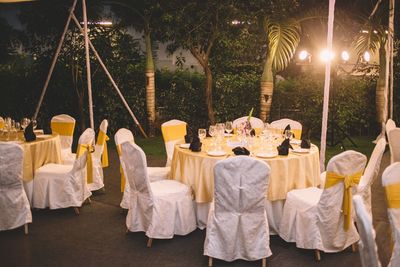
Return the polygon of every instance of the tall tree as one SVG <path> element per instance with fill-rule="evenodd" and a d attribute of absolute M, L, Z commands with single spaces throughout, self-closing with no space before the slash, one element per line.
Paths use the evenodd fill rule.
<path fill-rule="evenodd" d="M 215 124 L 215 116 L 213 104 L 212 90 L 213 86 L 213 74 L 210 59 L 211 53 L 216 40 L 225 29 L 230 26 L 233 20 L 234 10 L 233 1 L 228 0 L 216 1 L 209 0 L 203 1 L 187 0 L 179 0 L 175 1 L 169 1 L 163 4 L 164 11 L 163 18 L 164 35 L 163 40 L 170 42 L 168 48 L 171 53 L 180 48 L 189 50 L 194 57 L 200 64 L 205 74 L 206 80 L 204 91 L 205 103 L 207 107 L 208 119 L 211 124 Z"/>
<path fill-rule="evenodd" d="M 153 36 L 159 22 L 160 14 L 160 6 L 158 0 L 138 0 L 134 1 L 124 0 L 118 0 L 114 1 L 105 1 L 111 4 L 113 10 L 120 18 L 120 23 L 126 26 L 132 26 L 135 30 L 144 34 L 146 57 L 146 67 L 145 71 L 146 75 L 146 97 L 147 117 L 149 128 L 149 135 L 154 137 L 155 131 L 156 110 L 155 87 L 155 67 L 152 49 L 153 45 L 152 44 Z"/>

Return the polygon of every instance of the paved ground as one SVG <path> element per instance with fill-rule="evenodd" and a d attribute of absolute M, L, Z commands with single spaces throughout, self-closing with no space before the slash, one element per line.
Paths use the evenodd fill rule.
<path fill-rule="evenodd" d="M 106 192 L 99 192 L 92 197 L 92 204 L 83 207 L 79 216 L 75 215 L 73 209 L 53 210 L 33 210 L 33 222 L 29 228 L 29 236 L 24 236 L 22 228 L 8 231 L 0 232 L 0 266 L 95 266 L 194 266 L 207 266 L 207 258 L 203 256 L 203 246 L 205 231 L 197 230 L 187 236 L 175 238 L 171 240 L 154 240 L 152 249 L 146 248 L 147 239 L 143 233 L 135 233 L 125 234 L 125 214 L 119 206 L 121 195 L 119 191 L 119 168 L 117 156 L 114 150 L 110 149 L 110 160 L 111 166 L 105 170 Z M 322 254 L 322 262 L 315 262 L 313 251 L 299 249 L 276 236 L 271 236 L 271 248 L 273 255 L 267 259 L 267 266 L 295 267 L 310 266 L 361 266 L 358 253 L 352 253 L 349 249 L 340 253 L 328 254 Z M 382 266 L 386 266 L 390 258 L 389 244 L 390 240 L 390 226 L 387 219 L 385 200 L 379 176 L 373 186 L 372 194 L 374 223 L 377 234 L 377 240 Z M 238 261 L 231 263 L 215 260 L 214 266 L 261 266 L 261 261 L 252 262 Z M 160 166 L 164 165 L 164 160 L 149 158 L 149 166 Z M 389 162 L 389 153 L 385 153 L 381 166 L 380 175 Z"/>

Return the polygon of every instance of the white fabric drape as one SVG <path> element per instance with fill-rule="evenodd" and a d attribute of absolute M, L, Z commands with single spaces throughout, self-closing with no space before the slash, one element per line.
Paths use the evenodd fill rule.
<path fill-rule="evenodd" d="M 215 201 L 210 210 L 204 247 L 204 255 L 228 261 L 232 261 L 236 259 L 256 260 L 269 257 L 272 253 L 269 247 L 269 230 L 267 216 L 265 209 L 265 194 L 267 187 L 270 171 L 270 169 L 267 163 L 245 156 L 238 156 L 221 161 L 217 163 L 214 169 L 214 180 L 215 185 L 214 200 Z"/>
<path fill-rule="evenodd" d="M 28 223 L 32 223 L 32 216 L 28 199 L 23 188 L 22 179 L 23 151 L 19 145 L 11 143 L 4 143 L 0 142 L 0 231 L 4 230 L 13 229 Z"/>

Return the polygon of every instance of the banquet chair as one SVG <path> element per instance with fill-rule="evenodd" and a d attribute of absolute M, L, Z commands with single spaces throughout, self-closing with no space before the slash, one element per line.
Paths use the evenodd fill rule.
<path fill-rule="evenodd" d="M 351 208 L 352 200 L 351 195 L 355 185 L 358 183 L 366 164 L 367 158 L 361 153 L 350 150 L 341 153 L 331 158 L 327 166 L 327 178 L 324 189 L 313 187 L 302 189 L 291 190 L 287 194 L 282 217 L 279 228 L 279 234 L 286 242 L 295 242 L 297 247 L 305 249 L 314 249 L 316 258 L 319 262 L 320 258 L 320 251 L 329 252 L 339 252 L 354 244 L 359 238 L 357 231 L 354 224 Z"/>
<path fill-rule="evenodd" d="M 390 151 L 391 159 L 391 163 L 398 162 L 400 162 L 400 128 L 395 128 L 388 132 L 388 140 Z"/>
<path fill-rule="evenodd" d="M 400 162 L 395 162 L 385 169 L 382 175 L 382 184 L 385 189 L 388 208 L 388 215 L 392 230 L 392 240 L 394 241 L 394 245 L 391 258 L 388 267 L 400 266 L 400 202 L 399 198 L 400 194 Z"/>
<path fill-rule="evenodd" d="M 272 255 L 269 244 L 269 230 L 267 216 L 265 209 L 265 192 L 267 191 L 270 168 L 268 164 L 259 160 L 245 156 L 238 156 L 223 160 L 217 163 L 214 168 L 214 202 L 211 206 L 208 219 L 204 249 L 204 255 L 209 256 L 209 266 L 212 266 L 212 259 L 215 258 L 230 261 L 241 259 L 252 261 L 262 259 L 262 265 L 266 267 L 266 257 Z"/>
<path fill-rule="evenodd" d="M 176 235 L 184 235 L 188 234 L 196 229 L 196 221 L 191 192 L 189 187 L 174 180 L 162 180 L 150 182 L 145 154 L 142 149 L 133 142 L 126 142 L 121 145 L 122 155 L 122 159 L 124 163 L 127 179 L 130 186 L 129 207 L 128 213 L 126 219 L 127 231 L 132 232 L 145 232 L 148 239 L 147 246 L 151 247 L 153 239 L 169 239 Z"/>
<path fill-rule="evenodd" d="M 123 161 L 122 162 L 121 144 L 125 142 L 130 141 L 134 142 L 134 137 L 131 131 L 124 128 L 120 128 L 116 133 L 114 137 L 115 142 L 120 162 L 121 187 L 121 192 L 123 192 L 123 196 L 122 200 L 120 204 L 121 208 L 125 209 L 129 209 L 129 198 L 130 192 L 129 183 L 126 183 L 125 174 L 125 169 Z M 167 179 L 170 172 L 170 167 L 147 167 L 148 176 L 151 182 L 160 180 Z"/>
<path fill-rule="evenodd" d="M 33 181 L 33 207 L 42 209 L 48 207 L 51 209 L 57 209 L 61 208 L 74 207 L 76 213 L 79 214 L 79 209 L 87 198 L 90 202 L 91 193 L 88 187 L 88 183 L 91 183 L 93 179 L 92 166 L 92 152 L 95 133 L 92 129 L 89 128 L 84 131 L 80 137 L 77 152 L 77 158 L 72 165 L 67 165 L 50 163 L 43 166 L 36 170 Z"/>
<path fill-rule="evenodd" d="M 270 127 L 277 130 L 282 131 L 286 128 L 287 125 L 290 125 L 291 129 L 291 131 L 294 135 L 294 138 L 299 139 L 301 139 L 302 131 L 302 125 L 300 122 L 292 120 L 287 118 L 282 118 L 284 119 L 277 120 L 270 123 Z"/>
<path fill-rule="evenodd" d="M 385 126 L 386 133 L 389 133 L 391 130 L 396 128 L 396 124 L 392 119 L 388 119 Z"/>
<path fill-rule="evenodd" d="M 361 196 L 355 195 L 353 198 L 354 210 L 355 210 L 357 226 L 360 237 L 358 244 L 362 266 L 363 267 L 381 267 L 380 263 L 376 244 L 375 239 L 375 233 L 372 222 L 372 219 L 369 215 L 363 200 Z"/>
<path fill-rule="evenodd" d="M 258 118 L 254 117 L 251 117 L 250 119 L 250 123 L 252 127 L 258 135 L 263 130 L 264 124 L 262 120 Z M 244 116 L 239 118 L 238 118 L 233 121 L 232 124 L 233 129 L 237 129 L 241 124 L 248 120 L 248 116 Z"/>
<path fill-rule="evenodd" d="M 75 119 L 67 114 L 60 114 L 52 117 L 51 122 L 51 127 L 52 133 L 56 133 L 60 135 L 61 147 L 61 157 L 64 164 L 72 164 L 75 158 L 75 157 L 72 153 L 71 148 L 73 141 L 73 137 L 75 126 Z"/>
<path fill-rule="evenodd" d="M 166 151 L 167 155 L 167 159 L 166 166 L 171 166 L 172 159 L 174 151 L 174 146 L 179 142 L 180 142 L 184 143 L 185 137 L 187 133 L 186 129 L 187 123 L 179 120 L 174 119 L 169 121 L 165 122 L 161 125 L 161 130 L 164 141 Z"/>
<path fill-rule="evenodd" d="M 28 199 L 23 188 L 22 180 L 23 158 L 23 151 L 19 144 L 0 142 L 0 231 L 17 228 L 24 225 L 25 234 L 28 234 L 28 223 L 32 223 L 32 216 Z"/>
<path fill-rule="evenodd" d="M 96 143 L 95 148 L 93 155 L 93 183 L 88 184 L 89 190 L 92 191 L 98 190 L 102 188 L 104 189 L 104 179 L 103 168 L 108 166 L 108 154 L 107 143 L 106 143 L 109 139 L 107 135 L 108 122 L 105 118 L 101 123 L 99 128 L 99 132 Z"/>

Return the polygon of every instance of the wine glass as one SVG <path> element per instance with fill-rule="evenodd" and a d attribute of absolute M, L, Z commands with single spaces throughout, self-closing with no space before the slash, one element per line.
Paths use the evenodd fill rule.
<path fill-rule="evenodd" d="M 284 134 L 284 138 L 287 139 L 291 139 L 292 135 L 292 134 L 291 130 L 285 130 Z"/>
<path fill-rule="evenodd" d="M 230 135 L 233 130 L 233 126 L 232 121 L 227 121 L 225 124 L 225 131 Z"/>
<path fill-rule="evenodd" d="M 198 129 L 198 134 L 200 141 L 204 140 L 206 137 L 206 129 L 202 128 Z"/>
<path fill-rule="evenodd" d="M 23 118 L 21 121 L 21 126 L 23 130 L 24 132 L 25 130 L 25 129 L 28 125 L 28 119 L 27 118 Z"/>
<path fill-rule="evenodd" d="M 215 136 L 217 132 L 216 127 L 215 125 L 210 125 L 209 128 L 209 134 L 212 138 L 212 144 L 211 144 L 213 148 L 215 146 L 215 142 L 214 137 Z"/>

